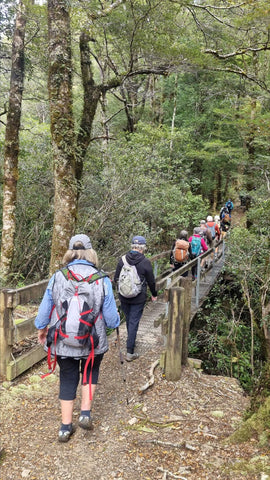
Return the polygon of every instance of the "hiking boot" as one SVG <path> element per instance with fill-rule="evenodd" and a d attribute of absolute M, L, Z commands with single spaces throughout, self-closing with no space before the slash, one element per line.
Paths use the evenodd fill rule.
<path fill-rule="evenodd" d="M 87 430 L 91 430 L 93 429 L 92 420 L 89 416 L 84 415 L 80 415 L 78 425 L 83 429 Z"/>
<path fill-rule="evenodd" d="M 62 443 L 64 443 L 68 442 L 70 438 L 74 432 L 75 430 L 72 424 L 71 430 L 64 430 L 60 429 L 58 435 L 58 441 Z"/>
<path fill-rule="evenodd" d="M 130 362 L 137 359 L 138 357 L 139 359 L 139 354 L 137 353 L 127 353 L 126 356 L 126 361 Z"/>

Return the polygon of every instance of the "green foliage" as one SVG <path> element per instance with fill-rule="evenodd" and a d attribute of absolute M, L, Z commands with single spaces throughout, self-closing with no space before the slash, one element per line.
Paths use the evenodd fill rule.
<path fill-rule="evenodd" d="M 261 305 L 261 293 L 266 289 L 267 292 L 270 278 L 269 251 L 269 237 L 267 236 L 261 235 L 243 228 L 237 227 L 232 230 L 228 243 L 230 254 L 227 261 L 227 270 L 233 273 L 233 274 L 238 280 L 248 290 L 247 293 L 251 299 L 252 306 L 256 310 L 260 309 Z M 266 297 L 269 297 L 269 291 L 268 294 L 266 293 Z"/>
<path fill-rule="evenodd" d="M 269 447 L 270 433 L 270 418 L 269 414 L 270 408 L 270 396 L 265 401 L 254 414 L 243 423 L 230 437 L 229 441 L 232 443 L 246 442 L 252 437 L 257 437 L 261 445 L 265 447 Z"/>
<path fill-rule="evenodd" d="M 95 149 L 96 168 L 94 172 L 92 163 L 86 166 L 84 182 L 85 187 L 82 193 L 80 204 L 80 223 L 82 230 L 90 232 L 96 248 L 104 250 L 107 255 L 107 263 L 110 258 L 120 254 L 129 246 L 132 235 L 138 232 L 147 237 L 149 249 L 153 253 L 163 248 L 170 249 L 171 241 L 176 235 L 178 230 L 184 227 L 191 231 L 201 218 L 206 215 L 208 206 L 200 196 L 193 195 L 188 186 L 188 173 L 183 166 L 181 158 L 171 161 L 169 152 L 170 136 L 167 130 L 141 124 L 138 128 L 136 133 L 127 137 L 123 136 L 106 148 L 106 156 L 102 157 L 102 153 Z M 87 187 L 91 177 L 91 191 Z"/>
<path fill-rule="evenodd" d="M 267 398 L 270 397 L 270 363 L 266 362 L 263 366 L 259 375 L 254 381 L 254 382 L 250 398 L 250 408 L 247 416 L 249 416 L 258 410 L 260 406 L 264 403 Z"/>
<path fill-rule="evenodd" d="M 234 377 L 238 379 L 244 389 L 248 391 L 252 388 L 254 379 L 252 370 L 251 359 L 251 346 L 250 321 L 247 309 L 243 308 L 243 304 L 241 288 L 238 284 L 234 286 L 230 283 L 226 284 L 221 281 L 214 288 L 202 312 L 198 314 L 195 325 L 190 334 L 189 350 L 191 355 L 203 359 L 203 368 L 207 373 Z M 254 355 L 255 359 L 254 366 L 256 376 L 260 372 L 262 357 L 262 348 L 260 334 L 255 337 Z"/>
<path fill-rule="evenodd" d="M 51 236 L 53 217 L 52 203 L 53 199 L 53 183 L 51 163 L 51 156 L 48 131 L 47 127 L 43 125 L 37 125 L 32 134 L 36 133 L 36 137 L 22 133 L 21 138 L 21 147 L 19 169 L 18 193 L 16 216 L 16 232 L 15 255 L 13 262 L 14 277 L 13 284 L 19 281 L 29 283 L 29 279 L 33 281 L 45 278 L 48 274 L 48 267 L 50 256 L 50 250 L 49 248 Z"/>

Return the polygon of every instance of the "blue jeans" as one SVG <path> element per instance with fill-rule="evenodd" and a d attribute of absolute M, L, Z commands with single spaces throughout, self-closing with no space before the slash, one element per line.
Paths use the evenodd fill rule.
<path fill-rule="evenodd" d="M 137 332 L 139 325 L 140 319 L 141 319 L 145 303 L 135 304 L 128 304 L 121 301 L 121 308 L 124 313 L 126 320 L 127 334 L 128 332 L 127 343 L 127 353 L 133 354 L 134 350 Z"/>

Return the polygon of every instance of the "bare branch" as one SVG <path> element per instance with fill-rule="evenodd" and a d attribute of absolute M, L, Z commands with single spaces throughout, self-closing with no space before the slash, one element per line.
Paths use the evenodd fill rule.
<path fill-rule="evenodd" d="M 239 8 L 248 4 L 250 5 L 250 1 L 249 3 L 245 2 L 244 2 L 234 5 L 214 6 L 216 5 L 202 5 L 195 3 L 188 5 L 188 6 L 200 9 L 207 9 L 224 10 L 231 10 L 237 8 Z"/>
<path fill-rule="evenodd" d="M 255 77 L 249 74 L 243 70 L 244 69 L 238 68 L 239 69 L 232 67 L 221 68 L 213 67 L 215 68 L 211 68 L 208 70 L 215 71 L 224 72 L 236 74 L 241 76 L 256 84 L 265 91 L 269 93 L 270 93 L 270 89 L 265 83 L 265 82 L 259 80 Z"/>
<path fill-rule="evenodd" d="M 248 52 L 252 52 L 252 53 L 261 51 L 265 51 L 270 50 L 270 45 L 267 41 L 267 43 L 258 48 L 248 47 L 241 49 L 235 51 L 227 54 L 223 54 L 219 53 L 219 51 L 211 49 L 206 49 L 205 52 L 217 57 L 217 58 L 221 59 L 225 59 L 237 56 L 246 54 Z"/>
<path fill-rule="evenodd" d="M 99 87 L 101 91 L 105 92 L 111 89 L 116 88 L 122 84 L 125 79 L 139 75 L 147 75 L 151 74 L 158 75 L 162 75 L 167 76 L 172 71 L 172 67 L 169 65 L 164 65 L 166 66 L 159 65 L 161 66 L 145 67 L 132 71 L 127 72 L 129 73 L 123 74 L 119 74 L 119 76 L 117 76 L 111 79 L 107 84 L 108 85 L 100 85 Z"/>
<path fill-rule="evenodd" d="M 100 139 L 105 140 L 103 139 L 108 140 L 115 140 L 116 138 L 112 136 L 103 135 L 101 136 L 92 137 L 90 141 L 91 142 L 98 140 L 102 140 Z"/>
<path fill-rule="evenodd" d="M 108 16 L 111 12 L 113 10 L 119 6 L 120 5 L 124 3 L 124 0 L 117 0 L 108 7 L 103 10 L 99 11 L 96 13 L 91 13 L 87 16 L 93 20 L 97 20 L 96 19 Z"/>

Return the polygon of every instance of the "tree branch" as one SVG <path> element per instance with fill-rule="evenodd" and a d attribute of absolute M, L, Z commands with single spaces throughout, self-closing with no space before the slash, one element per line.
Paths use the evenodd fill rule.
<path fill-rule="evenodd" d="M 113 78 L 105 85 L 100 85 L 100 90 L 104 92 L 105 90 L 105 92 L 111 89 L 116 88 L 122 84 L 125 79 L 139 75 L 147 75 L 152 74 L 157 75 L 161 75 L 168 76 L 171 70 L 171 66 L 167 65 L 169 66 L 146 67 L 137 70 L 131 71 L 125 74 L 118 74 L 120 75 Z"/>
<path fill-rule="evenodd" d="M 187 6 L 205 10 L 205 9 L 209 9 L 209 8 L 217 10 L 229 10 L 242 7 L 242 6 L 247 5 L 247 2 L 244 2 L 234 5 L 216 6 L 214 5 L 202 5 L 195 3 L 188 5 Z"/>
<path fill-rule="evenodd" d="M 269 93 L 270 93 L 270 90 L 265 83 L 259 80 L 253 76 L 249 74 L 243 70 L 239 68 L 238 69 L 231 67 L 224 68 L 220 68 L 216 67 L 215 69 L 214 67 L 208 70 L 215 71 L 224 72 L 236 74 L 241 76 L 256 84 L 265 91 Z"/>
<path fill-rule="evenodd" d="M 207 49 L 203 52 L 213 55 L 220 59 L 225 59 L 237 56 L 246 54 L 248 52 L 253 52 L 251 53 L 257 52 L 270 50 L 270 45 L 268 42 L 262 46 L 257 48 L 247 47 L 246 48 L 237 50 L 233 52 L 227 54 L 223 54 L 219 53 L 219 51 L 211 49 Z"/>
<path fill-rule="evenodd" d="M 108 16 L 111 12 L 113 10 L 119 6 L 120 5 L 124 3 L 124 0 L 117 0 L 108 7 L 103 9 L 104 10 L 99 11 L 96 13 L 91 13 L 87 16 L 93 20 L 97 20 L 96 19 Z"/>

